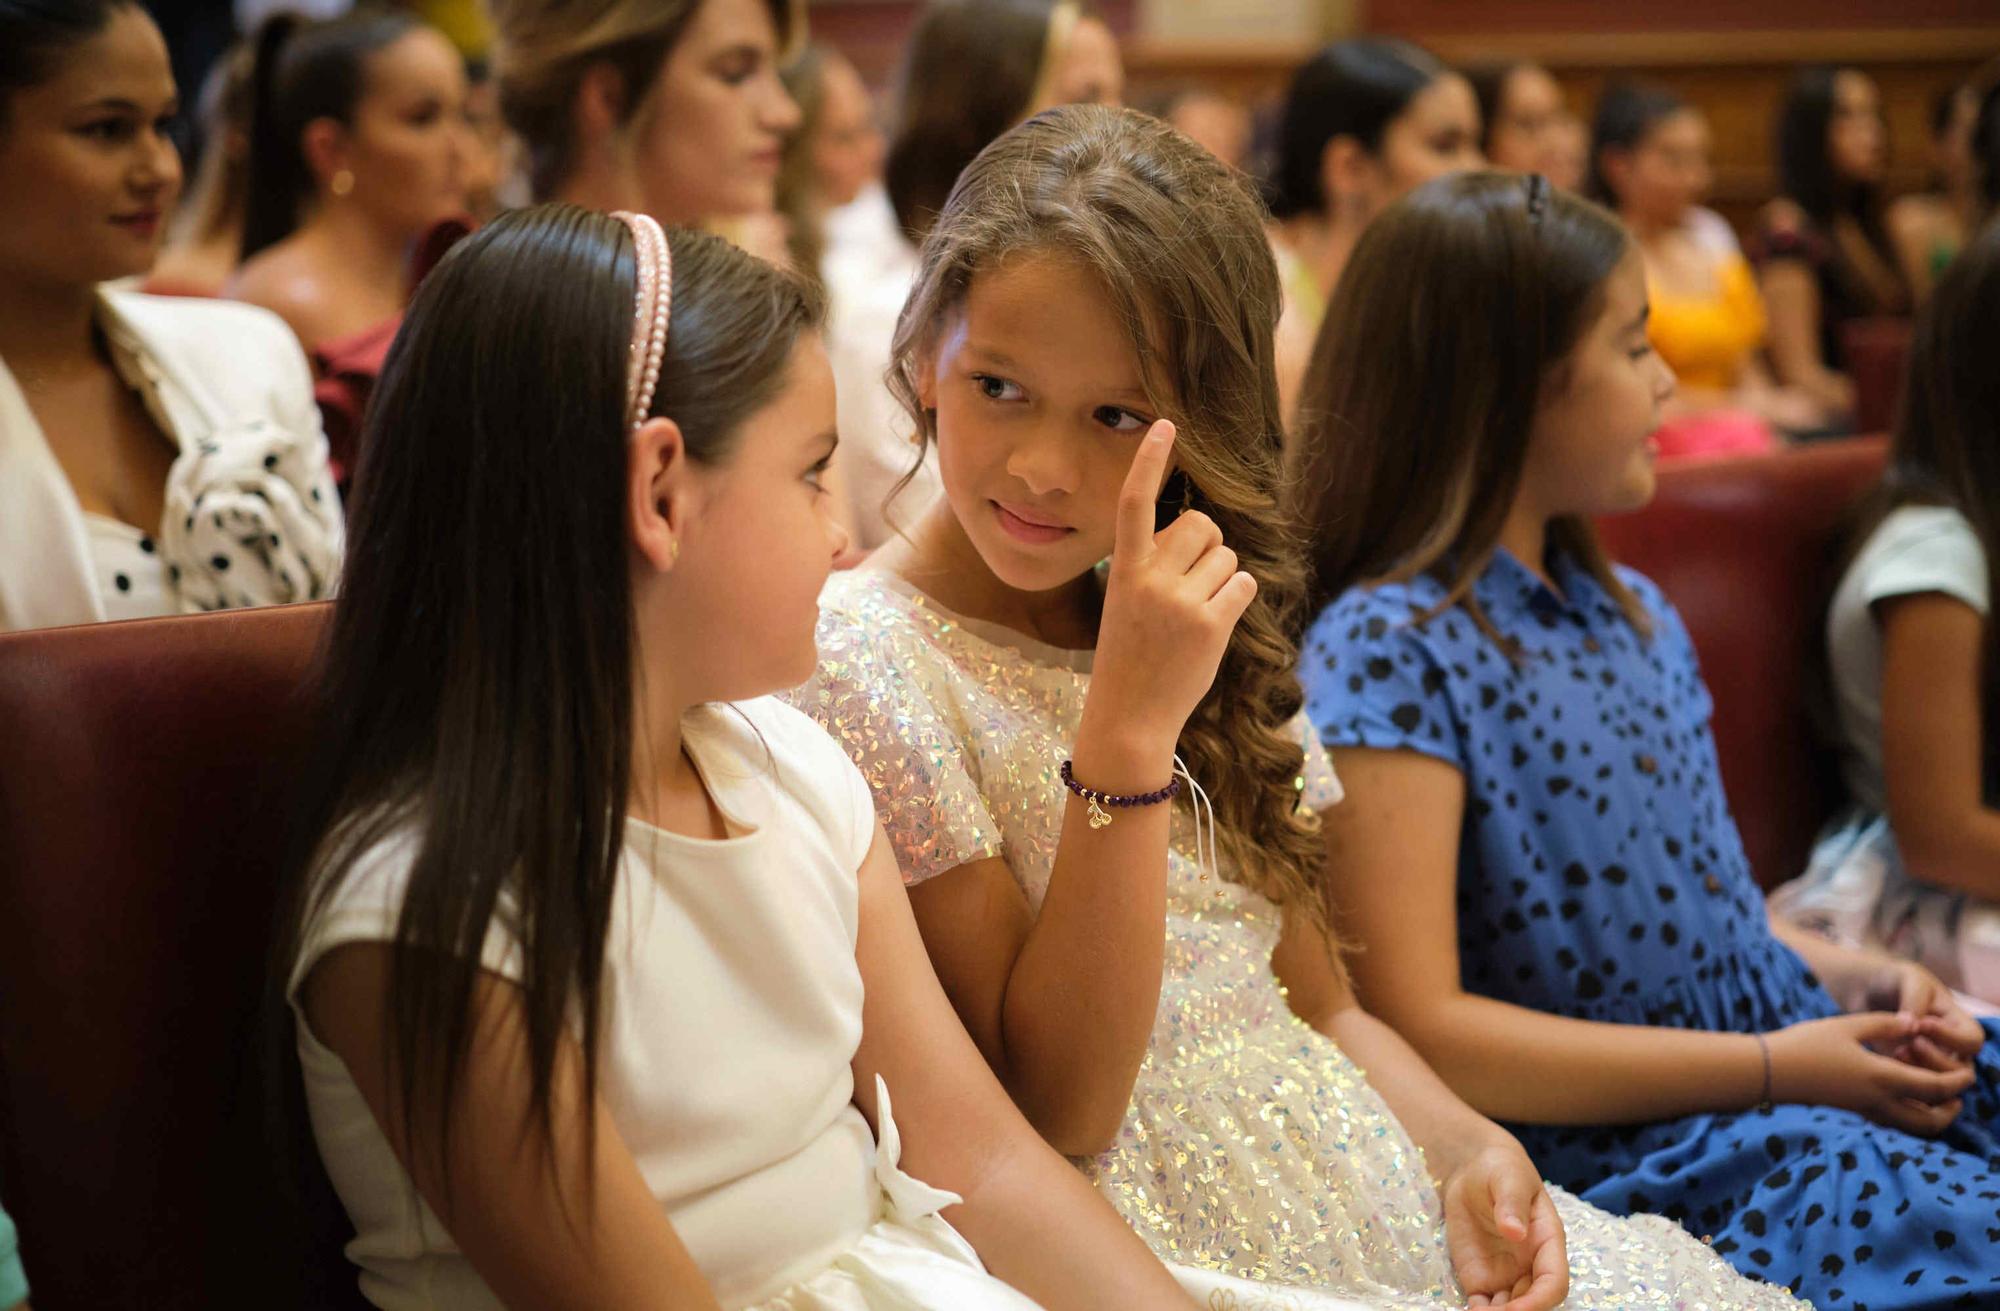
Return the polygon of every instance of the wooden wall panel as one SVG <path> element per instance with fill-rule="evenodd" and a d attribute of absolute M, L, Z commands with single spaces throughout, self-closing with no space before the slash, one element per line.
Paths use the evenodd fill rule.
<path fill-rule="evenodd" d="M 1453 63 L 1528 57 L 1548 64 L 1562 82 L 1575 110 L 1587 118 L 1602 87 L 1620 76 L 1659 81 L 1704 108 L 1716 133 L 1716 207 L 1740 225 L 1772 194 L 1774 117 L 1791 71 L 1801 62 L 1851 63 L 1874 75 L 1883 90 L 1893 142 L 1891 192 L 1922 186 L 1929 107 L 1936 94 L 2000 53 L 2000 0 L 1758 0 L 1676 0 L 1671 6 L 1639 0 L 1366 0 L 1361 6 L 1367 28 L 1409 36 Z M 1294 41 L 1160 42 L 1136 32 L 1141 0 L 1097 0 L 1096 6 L 1125 38 L 1131 95 L 1136 100 L 1167 85 L 1208 84 L 1254 107 L 1274 101 L 1311 46 Z M 917 9 L 916 0 L 815 0 L 810 9 L 813 35 L 846 51 L 874 86 L 887 87 Z"/>
<path fill-rule="evenodd" d="M 1421 36 L 1437 36 L 1449 33 L 1543 33 L 1767 30 L 1900 29 L 1981 25 L 1994 22 L 1994 0 L 1792 0 L 1760 0 L 1754 5 L 1738 0 L 1675 0 L 1671 5 L 1649 0 L 1366 0 L 1366 24 L 1371 30 Z"/>
<path fill-rule="evenodd" d="M 1923 186 L 1930 105 L 1937 93 L 1968 76 L 2000 49 L 2000 25 L 1924 30 L 1625 32 L 1453 32 L 1417 34 L 1416 39 L 1450 62 L 1465 64 L 1504 58 L 1533 58 L 1548 65 L 1563 84 L 1574 110 L 1587 120 L 1603 86 L 1620 77 L 1661 82 L 1704 109 L 1715 133 L 1717 176 L 1714 206 L 1741 227 L 1774 192 L 1774 120 L 1788 80 L 1801 61 L 1849 63 L 1870 73 L 1882 88 L 1892 139 L 1891 193 Z M 1287 43 L 1196 47 L 1140 41 L 1127 43 L 1128 65 L 1134 95 L 1163 84 L 1206 82 L 1256 107 L 1274 101 L 1308 50 Z"/>

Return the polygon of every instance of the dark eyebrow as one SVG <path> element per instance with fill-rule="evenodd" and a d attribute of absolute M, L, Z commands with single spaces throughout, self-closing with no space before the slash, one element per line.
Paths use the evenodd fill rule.
<path fill-rule="evenodd" d="M 1019 370 L 1024 366 L 1005 353 L 972 341 L 965 348 L 966 354 L 978 357 L 976 363 L 989 365 L 995 368 L 1010 371 Z M 1109 386 L 1102 389 L 1103 394 L 1126 400 L 1136 399 L 1143 403 L 1150 403 L 1151 398 L 1141 385 L 1126 386 Z"/>
<path fill-rule="evenodd" d="M 105 110 L 138 115 L 144 115 L 147 111 L 136 102 L 124 97 L 105 97 L 80 107 L 85 112 Z M 179 112 L 178 96 L 166 101 L 163 112 L 169 115 Z"/>

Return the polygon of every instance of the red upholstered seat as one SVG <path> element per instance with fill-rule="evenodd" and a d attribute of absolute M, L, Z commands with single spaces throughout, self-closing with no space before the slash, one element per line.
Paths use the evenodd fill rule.
<path fill-rule="evenodd" d="M 1841 337 L 1845 370 L 1855 385 L 1855 407 L 1854 422 L 1860 432 L 1878 432 L 1893 427 L 1905 383 L 1906 363 L 1913 326 L 1909 318 L 1879 317 L 1851 321 L 1842 327 Z"/>
<path fill-rule="evenodd" d="M 1821 637 L 1827 575 L 1849 512 L 1881 474 L 1887 450 L 1882 438 L 1858 438 L 1799 447 L 1769 455 L 1691 462 L 1661 469 L 1657 497 L 1644 510 L 1599 523 L 1612 555 L 1656 581 L 1684 616 L 1716 705 L 1714 724 L 1724 783 L 1754 871 L 1767 888 L 1802 871 L 1814 835 L 1838 799 L 1833 763 L 1815 743 L 1808 706 L 1807 666 Z"/>
<path fill-rule="evenodd" d="M 327 607 L 306 606 L 0 635 L 0 1199 L 16 1221 L 38 1309 L 90 1308 L 356 1307 L 361 1303 L 340 1245 L 351 1233 L 309 1151 L 299 1169 L 272 1128 L 259 1044 L 275 886 L 309 713 L 303 679 Z"/>

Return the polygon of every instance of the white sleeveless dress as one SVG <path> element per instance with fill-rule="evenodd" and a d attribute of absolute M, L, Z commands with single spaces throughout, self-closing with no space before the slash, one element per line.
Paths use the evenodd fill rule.
<path fill-rule="evenodd" d="M 960 1200 L 901 1173 L 888 1093 L 878 1082 L 880 1143 L 853 1102 L 851 1062 L 861 1037 L 863 984 L 855 959 L 859 868 L 875 832 L 868 791 L 838 747 L 794 709 L 766 700 L 692 710 L 682 725 L 688 750 L 735 837 L 705 842 L 630 821 L 612 915 L 604 981 L 600 1097 L 664 1211 L 723 1305 L 809 1311 L 1031 1311 L 1034 1304 L 997 1281 L 937 1211 Z M 298 1048 L 317 1146 L 358 1234 L 348 1249 L 365 1296 L 379 1308 L 449 1311 L 500 1305 L 413 1187 L 339 1057 L 317 1041 L 299 1013 Z M 315 962 L 339 944 L 391 940 L 414 852 L 414 830 L 404 829 L 371 848 L 309 921 L 288 991 L 297 1012 L 298 989 Z M 504 906 L 482 946 L 483 967 L 511 980 L 522 977 L 520 945 L 504 926 Z"/>
<path fill-rule="evenodd" d="M 1413 1142 L 1359 1067 L 1332 1041 L 1293 1016 L 1269 964 L 1282 921 L 1274 903 L 1239 884 L 1200 874 L 1187 813 L 1176 811 L 1169 855 L 1165 970 L 1155 1026 L 1117 1144 L 1079 1166 L 1192 1291 L 1213 1307 L 1322 1311 L 1355 1306 L 1435 1311 L 1466 1306 L 1449 1263 L 1439 1195 Z M 1065 651 L 944 611 L 905 581 L 879 571 L 836 574 L 822 594 L 818 677 L 791 698 L 844 742 L 870 784 L 907 881 L 924 880 L 981 857 L 1003 857 L 1036 911 L 1048 889 L 1066 800 L 1060 774 L 1088 692 L 1091 652 Z M 1659 1216 L 1619 1219 L 1552 1188 L 1566 1230 L 1572 1277 L 1567 1309 L 1729 1311 L 1800 1306 L 1786 1291 L 1741 1277 L 1688 1233 Z M 1330 764 L 1301 718 L 1307 750 L 1301 800 L 1318 811 L 1340 798 Z"/>

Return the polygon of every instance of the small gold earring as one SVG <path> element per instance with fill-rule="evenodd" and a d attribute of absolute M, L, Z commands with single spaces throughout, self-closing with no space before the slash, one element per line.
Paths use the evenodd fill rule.
<path fill-rule="evenodd" d="M 332 194 L 337 197 L 345 197 L 353 191 L 355 184 L 355 178 L 351 171 L 344 169 L 340 169 L 330 178 L 329 187 Z"/>
<path fill-rule="evenodd" d="M 677 538 L 670 543 L 670 559 L 677 561 L 680 551 L 680 545 Z"/>

